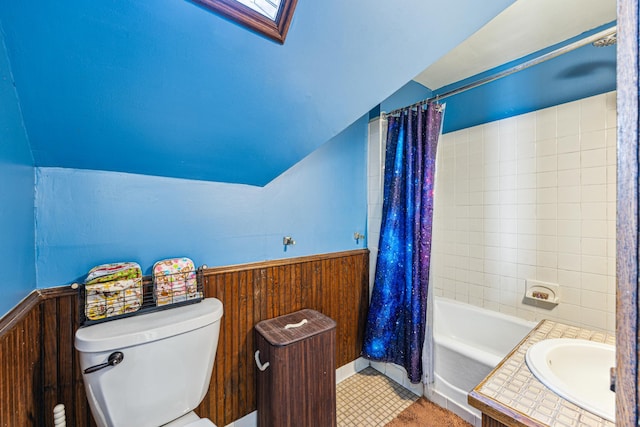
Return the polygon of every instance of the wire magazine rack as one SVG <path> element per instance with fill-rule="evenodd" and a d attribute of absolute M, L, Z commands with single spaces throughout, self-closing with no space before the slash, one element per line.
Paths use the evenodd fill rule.
<path fill-rule="evenodd" d="M 124 280 L 117 280 L 94 284 L 78 284 L 79 300 L 79 317 L 80 327 L 133 316 L 182 306 L 201 302 L 204 298 L 203 271 L 208 267 L 204 265 L 196 269 L 152 277 L 145 276 Z"/>

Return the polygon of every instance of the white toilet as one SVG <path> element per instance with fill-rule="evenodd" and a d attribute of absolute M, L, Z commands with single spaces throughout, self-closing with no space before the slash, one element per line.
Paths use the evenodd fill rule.
<path fill-rule="evenodd" d="M 94 419 L 99 427 L 156 427 L 160 426 L 183 427 L 216 427 L 210 420 L 199 418 L 193 411 L 204 398 L 209 386 L 219 336 L 220 322 L 223 312 L 222 302 L 214 298 L 206 298 L 202 302 L 106 322 L 78 329 L 75 336 L 75 348 L 79 351 L 85 389 Z"/>

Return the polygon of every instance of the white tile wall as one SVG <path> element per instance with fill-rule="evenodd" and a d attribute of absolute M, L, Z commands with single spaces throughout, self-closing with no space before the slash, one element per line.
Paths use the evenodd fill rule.
<path fill-rule="evenodd" d="M 615 331 L 616 93 L 612 92 L 443 135 L 438 146 L 431 281 L 436 294 L 536 321 L 547 318 L 579 326 L 609 331 Z M 526 279 L 535 279 L 560 284 L 561 303 L 551 311 L 523 304 Z"/>

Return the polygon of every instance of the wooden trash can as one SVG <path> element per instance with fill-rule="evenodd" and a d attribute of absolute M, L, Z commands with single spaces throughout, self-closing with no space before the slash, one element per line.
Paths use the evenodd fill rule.
<path fill-rule="evenodd" d="M 259 427 L 297 427 L 302 426 L 335 427 L 336 423 L 336 343 L 335 321 L 315 310 L 304 309 L 297 312 L 260 322 L 255 326 L 256 332 L 257 349 L 255 356 L 257 368 L 257 411 Z"/>

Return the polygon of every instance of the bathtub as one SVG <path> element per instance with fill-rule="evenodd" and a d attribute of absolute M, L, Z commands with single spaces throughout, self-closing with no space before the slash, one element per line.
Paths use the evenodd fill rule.
<path fill-rule="evenodd" d="M 441 297 L 434 297 L 433 305 L 434 345 L 434 383 L 430 388 L 430 398 L 437 403 L 451 410 L 473 424 L 477 425 L 481 413 L 467 404 L 467 394 L 486 377 L 496 365 L 526 336 L 536 324 L 522 319 Z"/>

